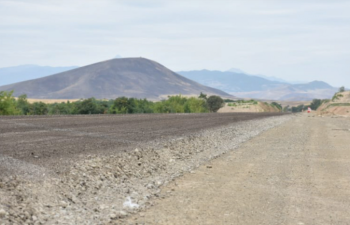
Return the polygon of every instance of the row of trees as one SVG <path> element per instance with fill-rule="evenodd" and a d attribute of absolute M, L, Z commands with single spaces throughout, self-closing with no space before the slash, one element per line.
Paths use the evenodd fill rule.
<path fill-rule="evenodd" d="M 289 108 L 289 106 L 288 106 L 283 110 L 286 111 L 291 111 L 295 113 L 298 112 L 306 111 L 308 108 L 309 107 L 313 110 L 317 110 L 326 100 L 317 99 L 313 99 L 313 100 L 310 105 L 306 105 L 302 104 L 294 107 Z"/>
<path fill-rule="evenodd" d="M 17 98 L 12 97 L 13 92 L 0 92 L 0 115 L 48 115 L 71 114 L 123 114 L 146 113 L 198 113 L 215 112 L 223 106 L 223 100 L 218 96 L 210 96 L 208 99 L 206 94 L 202 94 L 197 98 L 193 97 L 187 98 L 180 95 L 174 96 L 168 96 L 167 100 L 156 102 L 149 101 L 146 99 L 141 99 L 122 97 L 117 98 L 113 100 L 98 100 L 94 98 L 91 98 L 73 102 L 68 101 L 66 102 L 47 104 L 43 102 L 38 102 L 30 103 L 28 100 L 26 95 L 22 95 Z"/>

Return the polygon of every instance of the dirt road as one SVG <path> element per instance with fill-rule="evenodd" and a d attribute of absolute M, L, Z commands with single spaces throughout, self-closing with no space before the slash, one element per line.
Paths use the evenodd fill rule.
<path fill-rule="evenodd" d="M 218 158 L 190 173 L 176 180 L 162 189 L 161 195 L 162 199 L 156 201 L 155 205 L 149 209 L 121 222 L 121 224 L 298 224 L 350 224 L 350 120 L 342 118 L 332 118 L 310 117 L 304 115 L 291 120 L 260 135 L 247 142 L 237 149 Z"/>

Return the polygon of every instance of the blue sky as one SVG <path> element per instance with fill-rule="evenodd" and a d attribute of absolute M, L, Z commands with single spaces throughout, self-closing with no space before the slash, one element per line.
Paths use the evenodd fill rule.
<path fill-rule="evenodd" d="M 345 85 L 350 88 L 350 0 L 244 0 L 238 1 L 232 0 L 202 1 L 192 0 L 183 1 L 129 0 L 31 0 L 0 0 L 0 68 L 25 64 L 33 64 L 55 66 L 81 66 L 113 58 L 117 55 L 125 57 L 143 57 L 155 60 L 175 71 L 200 69 L 227 70 L 234 67 L 252 74 L 261 74 L 278 77 L 289 80 L 324 80 L 335 86 Z"/>

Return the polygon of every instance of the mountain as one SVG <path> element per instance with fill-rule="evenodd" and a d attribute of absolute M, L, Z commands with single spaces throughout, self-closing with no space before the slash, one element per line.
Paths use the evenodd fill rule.
<path fill-rule="evenodd" d="M 8 67 L 4 68 L 0 68 L 0 86 L 19 82 L 32 79 L 35 79 L 62 72 L 77 68 L 77 67 L 73 66 L 69 67 L 52 67 L 48 66 L 28 65 L 20 65 L 22 66 Z"/>
<path fill-rule="evenodd" d="M 287 100 L 292 101 L 311 100 L 315 98 L 325 99 L 326 98 L 331 98 L 337 89 L 322 81 L 315 81 L 304 84 L 292 84 L 285 82 L 275 81 L 263 78 L 259 76 L 245 74 L 243 73 L 238 73 L 227 71 L 226 72 L 218 71 L 201 70 L 199 71 L 182 71 L 178 73 L 188 78 L 208 86 L 221 89 L 222 90 L 238 97 L 263 99 L 278 100 Z"/>
<path fill-rule="evenodd" d="M 227 92 L 241 92 L 258 91 L 267 90 L 278 87 L 283 83 L 277 82 L 272 81 L 259 77 L 242 73 L 238 73 L 227 71 L 226 72 L 218 71 L 201 70 L 199 71 L 183 71 L 177 72 L 181 75 L 187 78 L 198 82 L 204 85 L 220 89 Z"/>
<path fill-rule="evenodd" d="M 268 80 L 273 81 L 284 83 L 293 83 L 288 81 L 287 81 L 283 79 L 272 76 L 268 76 L 262 75 L 258 74 L 260 75 L 255 75 L 255 76 L 263 78 Z"/>
<path fill-rule="evenodd" d="M 0 87 L 0 91 L 7 91 L 14 90 L 14 95 L 18 96 L 25 93 L 29 98 L 50 99 L 74 99 L 94 97 L 100 99 L 106 98 L 111 99 L 123 96 L 130 97 L 154 99 L 160 99 L 170 95 L 182 94 L 185 95 L 198 95 L 202 92 L 211 95 L 219 95 L 225 97 L 234 97 L 224 92 L 213 88 L 207 87 L 179 75 L 170 70 L 158 63 L 144 58 L 122 58 L 118 59 L 114 59 L 78 68 L 61 73 L 41 78 L 3 86 Z"/>
<path fill-rule="evenodd" d="M 322 81 L 315 81 L 304 84 L 295 84 L 291 86 L 296 89 L 305 91 L 321 89 L 332 89 L 333 87 L 327 83 Z"/>

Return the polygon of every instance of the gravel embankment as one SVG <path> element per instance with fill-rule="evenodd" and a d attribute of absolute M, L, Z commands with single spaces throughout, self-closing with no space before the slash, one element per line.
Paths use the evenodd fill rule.
<path fill-rule="evenodd" d="M 35 173 L 31 173 L 32 179 L 23 179 L 19 174 L 0 177 L 0 224 L 97 224 L 114 223 L 131 213 L 151 206 L 153 200 L 159 196 L 161 186 L 208 161 L 236 148 L 237 146 L 262 132 L 279 125 L 291 119 L 294 115 L 287 115 L 240 122 L 211 129 L 207 129 L 161 140 L 138 143 L 137 148 L 132 151 L 121 151 L 115 154 L 95 154 L 91 151 L 86 159 L 75 161 L 71 168 L 59 173 L 46 175 L 53 172 L 42 167 L 7 156 L 0 158 L 1 163 L 18 162 L 18 171 L 34 169 Z M 45 179 L 37 179 L 33 178 L 44 175 Z"/>

